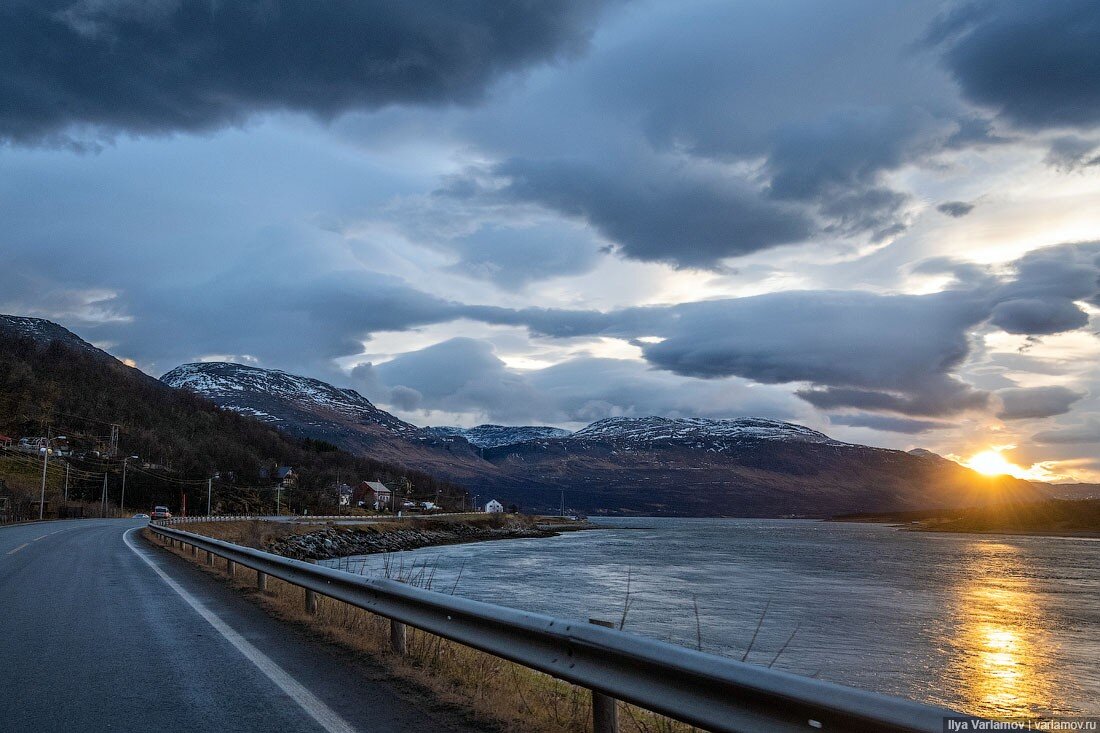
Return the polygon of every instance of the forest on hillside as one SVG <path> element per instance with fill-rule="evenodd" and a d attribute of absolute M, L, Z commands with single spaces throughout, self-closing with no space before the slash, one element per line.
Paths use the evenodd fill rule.
<path fill-rule="evenodd" d="M 142 512 L 155 504 L 167 504 L 176 512 L 185 499 L 193 514 L 206 509 L 207 480 L 214 476 L 212 506 L 227 511 L 270 511 L 276 496 L 271 471 L 276 466 L 292 466 L 298 477 L 297 489 L 281 492 L 280 501 L 296 511 L 331 511 L 336 503 L 335 485 L 376 479 L 400 487 L 412 497 L 442 500 L 445 506 L 460 507 L 465 500 L 465 489 L 422 472 L 342 451 L 322 442 L 295 440 L 254 419 L 221 409 L 200 396 L 171 388 L 102 352 L 63 343 L 0 334 L 0 433 L 13 437 L 67 435 L 76 453 L 89 452 L 80 460 L 70 460 L 70 499 L 98 502 L 106 473 L 110 500 L 117 504 L 121 490 L 123 456 L 139 456 L 127 465 L 126 506 Z M 0 477 L 17 496 L 37 495 L 41 469 L 35 470 L 35 456 L 7 451 L 0 458 Z M 47 475 L 51 506 L 61 502 L 64 461 L 57 460 Z M 118 456 L 108 460 L 93 454 L 104 446 L 111 424 L 119 425 Z"/>

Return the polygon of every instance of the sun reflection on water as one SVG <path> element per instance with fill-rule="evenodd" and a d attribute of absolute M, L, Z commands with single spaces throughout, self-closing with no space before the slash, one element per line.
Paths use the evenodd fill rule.
<path fill-rule="evenodd" d="M 1046 645 L 1043 610 L 1030 589 L 1026 572 L 1021 572 L 1019 552 L 1014 546 L 993 542 L 977 542 L 969 548 L 967 573 L 957 589 L 955 630 L 950 643 L 953 648 L 951 676 L 959 686 L 959 693 L 967 712 L 993 717 L 1018 717 L 1053 713 L 1058 704 L 1052 700 L 1052 671 L 1048 662 L 1052 657 Z"/>

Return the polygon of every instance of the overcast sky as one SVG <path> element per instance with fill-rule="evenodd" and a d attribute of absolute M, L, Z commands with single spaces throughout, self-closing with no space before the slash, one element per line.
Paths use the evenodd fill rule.
<path fill-rule="evenodd" d="M 961 458 L 995 447 L 1035 477 L 1100 480 L 1100 340 L 1100 5 L 1092 0 L 1000 3 L 792 2 L 370 1 L 9 0 L 0 7 L 0 312 L 49 317 L 156 377 L 184 361 L 228 360 L 301 373 L 358 389 L 381 406 L 417 424 L 537 423 L 574 428 L 608 416 L 764 416 L 798 421 L 845 440 L 898 448 L 924 447 Z"/>

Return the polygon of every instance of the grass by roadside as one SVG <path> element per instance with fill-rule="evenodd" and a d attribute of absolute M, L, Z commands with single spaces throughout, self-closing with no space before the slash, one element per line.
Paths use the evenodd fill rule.
<path fill-rule="evenodd" d="M 477 729 L 542 733 L 587 733 L 591 727 L 590 691 L 501 659 L 412 628 L 408 632 L 406 656 L 395 655 L 389 648 L 389 620 L 333 599 L 319 596 L 316 615 L 305 612 L 303 589 L 269 577 L 266 592 L 255 588 L 255 572 L 241 568 L 231 577 L 226 573 L 224 560 L 213 567 L 205 565 L 205 552 L 193 557 L 189 552 L 166 547 L 145 529 L 145 537 L 155 545 L 192 562 L 213 577 L 227 583 L 278 618 L 296 624 L 326 640 L 367 657 L 372 664 L 380 665 L 391 678 L 416 687 L 442 704 L 469 712 Z M 626 733 L 686 733 L 696 729 L 620 702 L 619 707 L 620 729 Z M 302 526 L 261 528 L 233 527 L 241 522 L 192 525 L 186 529 L 242 544 L 264 541 L 267 531 L 281 537 L 304 531 Z"/>

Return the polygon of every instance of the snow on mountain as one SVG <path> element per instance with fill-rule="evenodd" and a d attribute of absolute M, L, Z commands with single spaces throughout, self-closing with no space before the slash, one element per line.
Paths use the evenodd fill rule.
<path fill-rule="evenodd" d="M 161 381 L 175 388 L 186 389 L 204 396 L 225 408 L 275 423 L 288 418 L 283 414 L 289 405 L 302 410 L 332 414 L 353 422 L 377 424 L 397 434 L 417 433 L 420 429 L 378 408 L 354 390 L 338 388 L 321 381 L 280 371 L 224 362 L 186 363 L 173 369 L 161 377 Z"/>
<path fill-rule="evenodd" d="M 31 339 L 39 343 L 48 343 L 54 341 L 58 341 L 106 356 L 110 356 L 67 329 L 49 320 L 38 318 L 0 314 L 0 332 Z"/>
<path fill-rule="evenodd" d="M 700 444 L 713 441 L 766 440 L 841 445 L 845 444 L 817 431 L 797 424 L 760 418 L 744 418 L 720 420 L 697 418 L 667 418 L 651 416 L 636 418 L 621 417 L 602 419 L 570 435 L 570 441 L 597 441 L 645 445 L 663 442 L 673 442 L 681 444 Z"/>
<path fill-rule="evenodd" d="M 483 424 L 472 428 L 450 427 L 430 427 L 425 430 L 440 436 L 457 436 L 462 437 L 472 444 L 481 448 L 489 448 L 535 440 L 563 438 L 569 436 L 570 432 L 563 429 L 545 426 L 508 426 L 489 424 Z"/>

